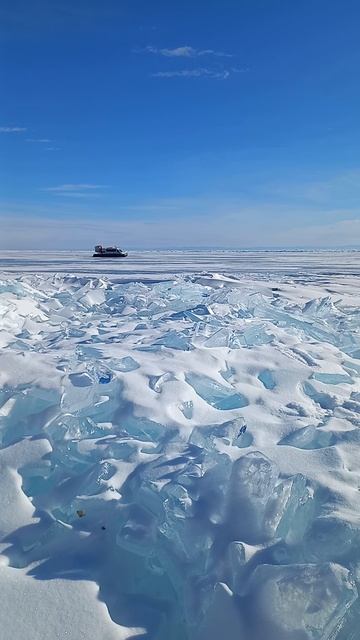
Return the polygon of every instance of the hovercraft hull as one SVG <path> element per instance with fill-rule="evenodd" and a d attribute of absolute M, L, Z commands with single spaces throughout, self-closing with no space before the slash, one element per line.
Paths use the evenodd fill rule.
<path fill-rule="evenodd" d="M 108 253 L 99 254 L 101 253 L 95 253 L 94 252 L 93 257 L 102 258 L 122 258 L 127 257 L 128 254 L 126 253 L 113 253 L 115 254 Z"/>

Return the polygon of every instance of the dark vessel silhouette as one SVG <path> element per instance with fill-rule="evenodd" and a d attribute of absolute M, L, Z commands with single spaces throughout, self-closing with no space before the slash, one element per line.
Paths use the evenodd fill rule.
<path fill-rule="evenodd" d="M 96 245 L 93 257 L 106 258 L 118 258 L 125 257 L 129 254 L 120 249 L 115 246 L 109 247 L 104 247 L 101 245 Z"/>

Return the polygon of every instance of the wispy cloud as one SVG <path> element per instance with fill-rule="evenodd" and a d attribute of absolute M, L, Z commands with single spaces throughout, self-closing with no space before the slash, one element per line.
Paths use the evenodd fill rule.
<path fill-rule="evenodd" d="M 237 73 L 243 73 L 249 71 L 246 69 L 236 69 L 238 68 L 220 69 L 216 68 L 216 69 L 205 67 L 199 67 L 191 69 L 174 70 L 160 71 L 152 73 L 150 77 L 161 78 L 173 78 L 177 77 L 184 78 L 194 78 L 205 77 L 213 79 L 228 79 L 232 74 Z"/>
<path fill-rule="evenodd" d="M 11 127 L 7 126 L 3 126 L 1 127 L 0 128 L 0 133 L 21 133 L 26 131 L 27 129 L 23 127 L 17 127 L 19 126 Z"/>
<path fill-rule="evenodd" d="M 43 145 L 51 145 L 54 141 L 50 139 L 44 138 L 30 138 L 26 140 L 26 142 L 31 143 L 33 143 Z M 60 148 L 55 146 L 46 146 L 45 149 L 47 151 L 60 151 Z"/>
<path fill-rule="evenodd" d="M 91 195 L 95 193 L 99 190 L 106 188 L 106 185 L 89 184 L 85 183 L 78 184 L 63 184 L 58 186 L 42 188 L 41 190 L 63 196 L 80 197 Z M 54 148 L 49 148 L 49 150 L 57 150 Z"/>
<path fill-rule="evenodd" d="M 150 74 L 151 77 L 160 78 L 196 78 L 205 77 L 215 79 L 226 79 L 235 73 L 242 73 L 250 70 L 246 68 L 227 67 L 223 63 L 221 58 L 234 58 L 233 54 L 213 49 L 201 49 L 186 45 L 170 48 L 163 48 L 149 45 L 144 48 L 134 50 L 135 53 L 143 53 L 168 58 L 173 58 L 175 63 L 175 59 L 194 61 L 200 58 L 204 59 L 205 65 L 201 66 L 179 69 L 168 69 L 156 71 Z"/>
<path fill-rule="evenodd" d="M 206 56 L 223 57 L 230 58 L 234 56 L 231 54 L 213 50 L 214 49 L 198 49 L 188 45 L 181 46 L 173 48 L 158 48 L 150 45 L 141 50 L 137 50 L 136 52 L 143 52 L 162 56 L 167 57 L 173 57 L 177 58 L 181 57 L 188 58 L 193 58 Z"/>

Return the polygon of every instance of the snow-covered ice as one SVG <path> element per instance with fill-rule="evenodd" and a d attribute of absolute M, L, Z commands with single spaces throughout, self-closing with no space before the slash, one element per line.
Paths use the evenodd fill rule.
<path fill-rule="evenodd" d="M 0 624 L 2 640 L 121 639 L 137 637 L 164 640 L 357 640 L 360 615 L 358 592 L 360 585 L 360 370 L 359 253 L 331 253 L 251 254 L 247 271 L 237 254 L 158 254 L 152 270 L 148 254 L 138 254 L 133 263 L 98 266 L 103 273 L 90 273 L 91 265 L 71 257 L 42 256 L 33 263 L 13 254 L 0 257 L 0 540 Z"/>

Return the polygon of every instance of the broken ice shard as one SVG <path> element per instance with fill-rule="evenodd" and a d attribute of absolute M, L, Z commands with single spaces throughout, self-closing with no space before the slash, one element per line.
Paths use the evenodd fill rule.
<path fill-rule="evenodd" d="M 269 538 L 269 532 L 265 526 L 266 507 L 273 493 L 279 473 L 276 465 L 260 452 L 251 452 L 241 457 L 233 463 L 228 498 L 228 526 L 232 533 L 233 539 L 242 540 L 251 544 L 256 544 Z"/>
<path fill-rule="evenodd" d="M 210 405 L 217 409 L 224 410 L 229 410 L 244 407 L 248 405 L 247 399 L 241 394 L 233 390 L 233 389 L 220 384 L 214 380 L 205 376 L 193 373 L 188 373 L 185 377 L 186 381 L 193 387 L 197 394 L 201 397 Z"/>
<path fill-rule="evenodd" d="M 195 427 L 190 436 L 190 442 L 191 442 L 206 449 L 210 449 L 216 446 L 219 440 L 228 445 L 235 445 L 240 437 L 246 433 L 246 424 L 244 418 L 240 417 L 233 420 L 218 425 L 214 425 Z"/>
<path fill-rule="evenodd" d="M 251 579 L 249 587 L 254 617 L 257 611 L 261 611 L 262 625 L 267 624 L 273 628 L 277 638 L 283 640 L 299 638 L 306 640 L 330 640 L 347 610 L 357 597 L 356 587 L 348 570 L 336 564 L 307 564 L 281 566 L 261 565 L 256 568 Z"/>

